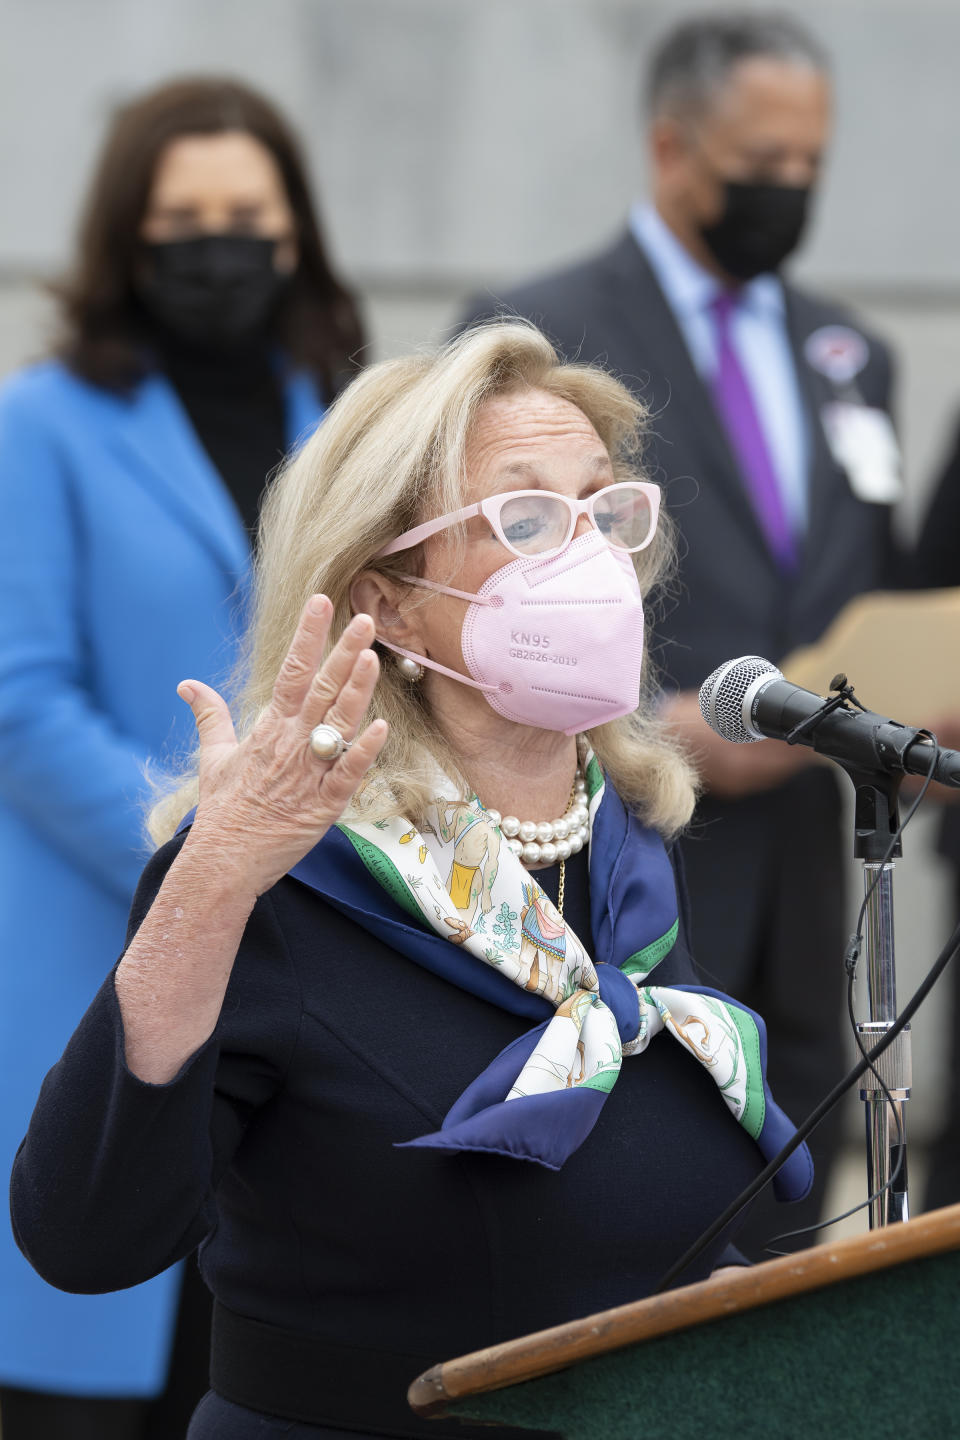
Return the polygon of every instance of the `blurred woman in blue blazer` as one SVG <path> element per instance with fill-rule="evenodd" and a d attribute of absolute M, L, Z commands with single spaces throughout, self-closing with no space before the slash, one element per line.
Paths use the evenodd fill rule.
<path fill-rule="evenodd" d="M 60 292 L 64 333 L 55 358 L 16 374 L 0 388 L 0 1158 L 7 1174 L 40 1083 L 103 979 L 104 958 L 121 951 L 129 903 L 142 865 L 146 770 L 191 743 L 192 717 L 174 691 L 185 674 L 220 682 L 236 662 L 259 497 L 281 455 L 312 429 L 356 362 L 363 341 L 356 306 L 329 266 L 296 142 L 271 104 L 238 82 L 202 79 L 171 83 L 127 105 L 112 126 L 86 205 L 74 272 Z M 44 1285 L 21 1256 L 6 1225 L 0 1235 L 0 1419 L 4 1440 L 127 1440 L 177 1436 L 206 1382 L 206 1337 L 190 1340 L 193 1304 L 173 1345 L 182 1276 L 175 1269 L 134 1290 L 95 1297 L 65 1295 Z"/>

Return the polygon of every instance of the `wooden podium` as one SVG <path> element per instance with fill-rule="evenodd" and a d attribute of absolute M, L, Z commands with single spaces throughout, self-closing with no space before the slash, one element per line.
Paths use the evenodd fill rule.
<path fill-rule="evenodd" d="M 559 1326 L 437 1365 L 413 1382 L 407 1398 L 418 1415 L 558 1432 L 569 1440 L 771 1440 L 845 1440 L 960 1436 L 960 1204 L 900 1224 L 798 1253 Z"/>

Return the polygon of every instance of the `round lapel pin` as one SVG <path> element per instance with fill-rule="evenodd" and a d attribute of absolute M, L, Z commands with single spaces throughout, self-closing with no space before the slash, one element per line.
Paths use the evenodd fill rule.
<path fill-rule="evenodd" d="M 804 343 L 804 354 L 811 367 L 838 386 L 848 385 L 864 369 L 869 358 L 869 345 L 861 334 L 849 327 L 840 325 L 830 325 L 818 329 L 810 334 Z"/>

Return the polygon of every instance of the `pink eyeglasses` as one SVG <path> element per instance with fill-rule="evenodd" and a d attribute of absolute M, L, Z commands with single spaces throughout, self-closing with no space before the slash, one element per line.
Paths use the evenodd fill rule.
<path fill-rule="evenodd" d="M 406 531 L 379 551 L 377 559 L 411 548 L 439 531 L 475 516 L 484 515 L 504 547 L 521 558 L 533 554 L 546 558 L 557 554 L 570 543 L 580 515 L 585 514 L 611 547 L 633 553 L 643 550 L 652 540 L 656 530 L 661 492 L 656 484 L 627 480 L 604 488 L 582 501 L 545 490 L 522 490 L 501 493 Z"/>

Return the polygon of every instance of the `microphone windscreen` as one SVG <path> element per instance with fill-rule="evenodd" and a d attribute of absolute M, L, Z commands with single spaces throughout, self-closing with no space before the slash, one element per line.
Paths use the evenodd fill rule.
<path fill-rule="evenodd" d="M 762 737 L 750 731 L 744 718 L 744 703 L 749 694 L 751 699 L 755 684 L 760 679 L 784 678 L 778 668 L 765 658 L 757 656 L 745 656 L 725 662 L 714 670 L 703 683 L 699 692 L 700 709 L 706 723 L 722 737 L 734 743 L 749 743 Z"/>

